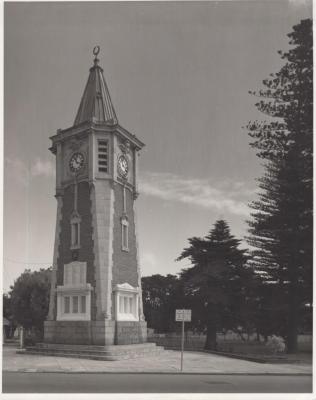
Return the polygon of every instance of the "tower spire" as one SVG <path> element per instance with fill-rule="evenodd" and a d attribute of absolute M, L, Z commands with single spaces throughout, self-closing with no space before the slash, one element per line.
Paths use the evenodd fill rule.
<path fill-rule="evenodd" d="M 100 46 L 95 46 L 93 50 L 94 60 L 93 59 L 94 64 L 90 69 L 90 73 L 88 79 L 80 104 L 74 123 L 74 126 L 87 121 L 92 121 L 92 120 L 110 125 L 116 125 L 118 122 L 108 89 L 103 74 L 103 70 L 99 65 L 98 55 L 100 51 Z"/>

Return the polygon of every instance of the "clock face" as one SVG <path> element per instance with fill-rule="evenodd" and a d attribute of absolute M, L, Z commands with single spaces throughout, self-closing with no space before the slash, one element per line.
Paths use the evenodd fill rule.
<path fill-rule="evenodd" d="M 121 155 L 118 160 L 118 172 L 121 176 L 126 177 L 128 173 L 128 161 L 125 156 Z"/>
<path fill-rule="evenodd" d="M 70 170 L 75 173 L 80 171 L 83 168 L 84 164 L 84 157 L 82 153 L 74 153 L 70 159 L 69 164 Z"/>

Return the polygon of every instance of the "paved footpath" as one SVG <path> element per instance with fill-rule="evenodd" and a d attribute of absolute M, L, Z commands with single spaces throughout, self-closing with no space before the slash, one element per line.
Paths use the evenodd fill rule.
<path fill-rule="evenodd" d="M 12 346 L 3 345 L 3 371 L 22 372 L 51 372 L 78 373 L 113 372 L 117 373 L 121 372 L 128 373 L 180 373 L 180 351 L 166 350 L 158 355 L 144 357 L 117 361 L 103 361 L 73 358 L 46 356 L 16 354 L 16 348 Z M 307 363 L 293 364 L 263 364 L 206 353 L 205 352 L 184 352 L 184 365 L 183 372 L 192 373 L 221 374 L 312 374 L 312 365 Z"/>

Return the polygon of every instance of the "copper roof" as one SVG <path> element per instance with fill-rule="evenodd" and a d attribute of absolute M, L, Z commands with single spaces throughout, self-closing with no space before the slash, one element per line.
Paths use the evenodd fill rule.
<path fill-rule="evenodd" d="M 116 125 L 118 122 L 108 89 L 103 74 L 103 69 L 98 65 L 99 61 L 97 57 L 99 51 L 99 47 L 96 53 L 95 52 L 94 66 L 90 68 L 90 73 L 88 79 L 80 104 L 74 123 L 74 126 L 81 124 L 81 123 L 94 120 L 94 121 L 101 122 L 111 125 Z"/>

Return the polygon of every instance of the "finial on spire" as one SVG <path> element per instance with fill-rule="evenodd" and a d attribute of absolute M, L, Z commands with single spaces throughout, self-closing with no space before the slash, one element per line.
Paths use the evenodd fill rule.
<path fill-rule="evenodd" d="M 93 49 L 93 53 L 95 57 L 94 60 L 94 65 L 96 66 L 98 64 L 99 60 L 97 57 L 100 51 L 100 46 L 95 46 Z"/>

